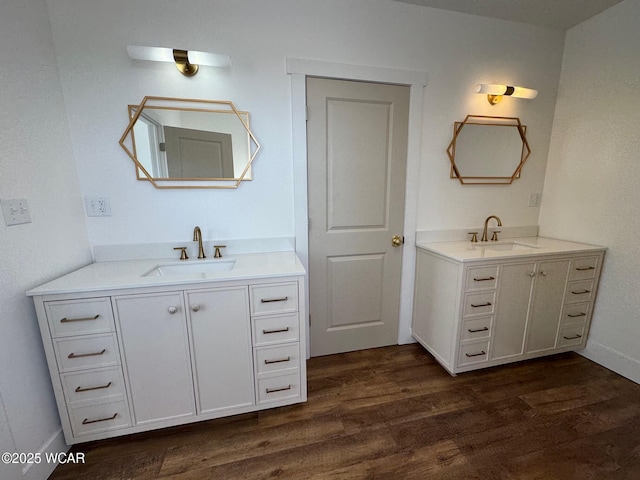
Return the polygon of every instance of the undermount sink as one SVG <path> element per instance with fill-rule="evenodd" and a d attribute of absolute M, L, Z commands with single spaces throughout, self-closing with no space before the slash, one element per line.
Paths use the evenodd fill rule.
<path fill-rule="evenodd" d="M 539 246 L 518 242 L 510 242 L 506 242 L 490 243 L 482 246 L 486 249 L 497 251 L 510 251 L 525 250 L 541 248 Z"/>
<path fill-rule="evenodd" d="M 143 274 L 144 277 L 153 276 L 159 277 L 164 276 L 172 276 L 181 275 L 200 276 L 205 279 L 208 274 L 227 272 L 231 271 L 235 266 L 235 259 L 222 259 L 218 260 L 198 260 L 168 263 L 157 265 Z"/>

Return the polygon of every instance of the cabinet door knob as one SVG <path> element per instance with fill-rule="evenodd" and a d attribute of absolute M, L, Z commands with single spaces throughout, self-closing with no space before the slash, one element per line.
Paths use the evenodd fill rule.
<path fill-rule="evenodd" d="M 194 304 L 191 306 L 191 310 L 194 312 L 198 312 L 200 309 L 200 308 L 199 304 Z"/>
<path fill-rule="evenodd" d="M 536 272 L 529 272 L 528 275 L 532 278 L 536 276 Z"/>
<path fill-rule="evenodd" d="M 547 276 L 547 272 L 546 271 L 542 271 L 539 273 L 543 276 Z"/>
<path fill-rule="evenodd" d="M 177 311 L 177 307 L 173 306 L 169 306 L 171 307 L 168 307 L 168 312 L 171 314 L 175 314 Z"/>

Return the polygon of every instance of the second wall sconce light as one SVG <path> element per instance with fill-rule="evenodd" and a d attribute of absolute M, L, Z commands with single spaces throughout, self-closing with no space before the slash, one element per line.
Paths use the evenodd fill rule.
<path fill-rule="evenodd" d="M 481 94 L 486 94 L 488 100 L 491 105 L 494 105 L 500 102 L 504 96 L 510 96 L 519 98 L 532 99 L 536 97 L 539 91 L 523 87 L 494 84 L 478 84 L 476 88 L 475 92 Z"/>
<path fill-rule="evenodd" d="M 190 77 L 195 75 L 198 71 L 200 65 L 208 66 L 221 67 L 231 67 L 231 59 L 229 55 L 212 53 L 197 51 L 191 51 L 161 47 L 133 46 L 127 46 L 127 52 L 130 58 L 137 60 L 167 62 L 174 62 L 179 71 L 184 75 Z"/>

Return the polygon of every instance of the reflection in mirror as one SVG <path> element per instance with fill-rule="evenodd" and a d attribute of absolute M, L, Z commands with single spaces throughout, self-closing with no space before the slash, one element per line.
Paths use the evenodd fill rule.
<path fill-rule="evenodd" d="M 156 188 L 236 188 L 242 180 L 251 180 L 251 163 L 260 147 L 249 128 L 249 113 L 237 110 L 231 102 L 149 97 L 145 97 L 141 105 L 129 105 L 129 125 L 119 143 L 135 162 L 138 180 L 150 180 Z"/>
<path fill-rule="evenodd" d="M 526 137 L 526 126 L 522 125 L 517 117 L 489 117 L 468 115 L 463 122 L 454 122 L 454 137 L 447 150 L 451 163 L 451 178 L 456 178 L 463 184 L 509 184 L 519 177 L 523 165 L 530 154 L 530 150 Z"/>

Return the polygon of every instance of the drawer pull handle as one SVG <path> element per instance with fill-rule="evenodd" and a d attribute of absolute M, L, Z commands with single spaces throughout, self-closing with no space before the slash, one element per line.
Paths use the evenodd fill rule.
<path fill-rule="evenodd" d="M 261 303 L 268 303 L 279 302 L 283 302 L 288 300 L 288 296 L 284 296 L 286 297 L 267 299 L 261 299 Z"/>
<path fill-rule="evenodd" d="M 82 422 L 82 424 L 85 425 L 101 422 L 113 420 L 118 416 L 117 412 L 110 417 L 93 420 L 88 420 L 86 417 Z"/>
<path fill-rule="evenodd" d="M 289 362 L 291 359 L 291 357 L 289 355 L 288 357 L 280 359 L 272 360 L 266 360 L 265 358 L 264 363 L 267 364 L 272 364 L 285 362 Z"/>
<path fill-rule="evenodd" d="M 491 302 L 487 302 L 483 304 L 471 304 L 471 307 L 476 308 L 490 306 L 492 305 Z"/>
<path fill-rule="evenodd" d="M 466 357 L 473 357 L 486 355 L 486 352 L 484 351 L 479 352 L 481 353 L 476 353 L 472 354 L 466 353 Z"/>
<path fill-rule="evenodd" d="M 593 270 L 596 268 L 592 266 L 587 266 L 589 267 L 576 267 L 576 270 L 579 271 L 584 271 Z"/>
<path fill-rule="evenodd" d="M 564 339 L 569 340 L 581 338 L 582 335 L 576 334 L 576 335 L 571 337 L 563 336 Z"/>
<path fill-rule="evenodd" d="M 100 316 L 101 315 L 97 314 L 96 315 L 92 317 L 88 317 L 70 318 L 65 317 L 60 320 L 61 323 L 65 323 L 83 321 L 97 320 Z"/>
<path fill-rule="evenodd" d="M 576 314 L 567 314 L 567 316 L 571 318 L 575 318 L 579 317 L 586 316 L 586 313 L 580 313 Z"/>
<path fill-rule="evenodd" d="M 477 282 L 488 281 L 495 280 L 495 277 L 491 276 L 490 277 L 480 278 L 474 278 L 473 280 Z"/>
<path fill-rule="evenodd" d="M 291 390 L 292 386 L 290 385 L 286 386 L 288 387 L 273 388 L 273 389 L 266 388 L 266 392 L 267 394 L 272 393 L 283 391 Z"/>
<path fill-rule="evenodd" d="M 584 289 L 586 290 L 578 291 L 573 291 L 570 293 L 577 295 L 585 294 L 590 293 L 590 290 Z"/>
<path fill-rule="evenodd" d="M 82 354 L 76 354 L 72 352 L 68 356 L 69 359 L 78 358 L 88 357 L 93 356 L 98 356 L 103 355 L 106 351 L 106 349 L 101 350 L 103 351 L 90 353 Z"/>
<path fill-rule="evenodd" d="M 487 331 L 489 330 L 488 327 L 485 326 L 485 327 L 478 329 L 468 329 L 468 332 L 473 333 L 481 332 L 483 331 Z"/>
<path fill-rule="evenodd" d="M 79 393 L 80 392 L 84 392 L 96 390 L 109 388 L 112 384 L 111 380 L 108 384 L 100 386 L 93 387 L 83 388 L 79 385 L 75 390 L 75 392 Z"/>
<path fill-rule="evenodd" d="M 291 329 L 288 327 L 287 327 L 282 329 L 264 330 L 263 328 L 262 333 L 265 334 L 270 334 L 287 332 Z"/>

